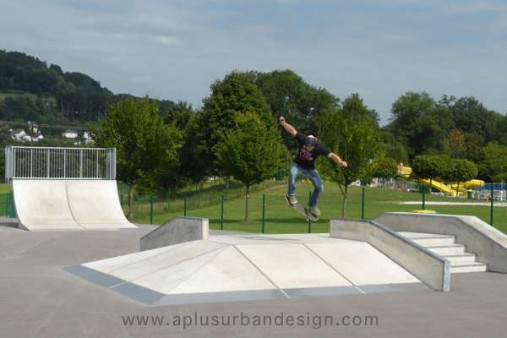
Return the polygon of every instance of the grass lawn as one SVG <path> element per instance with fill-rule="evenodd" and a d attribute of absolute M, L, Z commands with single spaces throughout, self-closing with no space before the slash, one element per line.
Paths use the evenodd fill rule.
<path fill-rule="evenodd" d="M 7 184 L 3 183 L 4 184 L 0 184 L 0 194 L 7 194 L 11 192 L 12 190 L 12 186 L 11 184 Z"/>
<path fill-rule="evenodd" d="M 287 205 L 284 198 L 287 187 L 283 184 L 272 188 L 267 191 L 251 194 L 249 222 L 245 222 L 245 197 L 225 200 L 222 209 L 221 196 L 217 195 L 213 206 L 199 207 L 192 207 L 194 201 L 188 200 L 186 216 L 209 218 L 211 229 L 253 232 L 280 233 L 329 232 L 329 220 L 333 218 L 341 218 L 342 197 L 337 185 L 327 182 L 319 202 L 319 208 L 323 211 L 319 221 L 310 223 L 301 215 Z M 384 212 L 408 212 L 415 210 L 422 209 L 422 197 L 421 193 L 407 192 L 378 188 L 364 188 L 364 219 L 372 219 Z M 491 217 L 491 209 L 489 203 L 477 201 L 430 195 L 426 194 L 426 209 L 430 209 L 442 214 L 468 215 L 477 216 L 489 224 Z M 136 205 L 134 222 L 144 223 L 163 224 L 174 217 L 184 216 L 185 204 L 181 201 L 159 202 L 153 204 L 153 213 L 150 218 L 150 204 Z M 353 219 L 361 219 L 362 213 L 361 203 L 362 199 L 362 187 L 351 187 L 349 191 L 346 218 Z M 507 205 L 496 202 L 493 211 L 493 225 L 507 234 Z M 300 202 L 307 200 L 312 187 L 310 183 L 298 182 L 297 196 Z M 431 202 L 462 202 L 462 205 L 432 205 Z M 403 204 L 403 202 L 413 202 L 417 204 Z"/>

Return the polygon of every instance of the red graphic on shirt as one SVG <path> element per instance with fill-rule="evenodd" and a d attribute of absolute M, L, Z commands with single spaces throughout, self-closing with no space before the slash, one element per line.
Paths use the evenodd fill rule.
<path fill-rule="evenodd" d="M 314 158 L 313 157 L 311 152 L 307 150 L 305 146 L 304 146 L 302 147 L 301 148 L 299 154 L 300 159 L 304 161 L 313 161 Z"/>

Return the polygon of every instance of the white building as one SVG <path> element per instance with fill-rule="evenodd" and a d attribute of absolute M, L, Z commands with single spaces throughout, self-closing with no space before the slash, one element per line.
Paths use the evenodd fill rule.
<path fill-rule="evenodd" d="M 74 139 L 78 137 L 78 132 L 71 129 L 67 129 L 66 131 L 62 133 L 62 137 L 65 138 L 70 139 Z"/>

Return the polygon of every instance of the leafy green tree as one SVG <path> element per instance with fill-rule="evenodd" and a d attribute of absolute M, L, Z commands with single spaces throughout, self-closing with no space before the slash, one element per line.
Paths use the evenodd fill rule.
<path fill-rule="evenodd" d="M 344 101 L 343 108 L 328 113 L 325 117 L 321 126 L 323 143 L 327 145 L 331 151 L 337 154 L 349 164 L 346 168 L 337 167 L 330 161 L 323 161 L 319 163 L 319 168 L 325 176 L 338 184 L 343 196 L 342 209 L 342 217 L 346 217 L 346 207 L 348 195 L 348 189 L 350 184 L 362 177 L 368 169 L 368 164 L 378 156 L 381 148 L 381 133 L 378 126 L 375 113 L 368 109 L 364 104 L 362 100 L 357 94 L 353 94 Z"/>
<path fill-rule="evenodd" d="M 191 134 L 187 132 L 189 130 L 194 114 L 191 104 L 181 101 L 175 102 L 165 100 L 159 102 L 162 113 L 161 114 L 165 124 L 173 126 L 183 134 L 183 145 L 179 151 L 180 162 L 178 166 L 167 169 L 168 173 L 162 178 L 161 186 L 164 190 L 164 192 L 169 193 L 174 197 L 177 193 L 177 189 L 186 185 L 200 181 L 202 176 L 199 168 L 193 162 L 194 159 L 191 146 L 192 142 Z"/>
<path fill-rule="evenodd" d="M 465 182 L 473 179 L 477 177 L 478 171 L 478 167 L 472 162 L 468 160 L 464 159 L 452 159 L 451 164 L 451 170 L 446 177 L 448 181 L 457 183 L 456 190 L 456 197 L 458 197 L 459 188 L 461 182 Z"/>
<path fill-rule="evenodd" d="M 408 92 L 393 103 L 392 110 L 392 117 L 391 122 L 385 129 L 398 136 L 406 145 L 408 150 L 410 159 L 417 155 L 425 153 L 438 153 L 444 150 L 444 144 L 443 140 L 453 125 L 451 111 L 447 105 L 439 102 L 438 104 L 425 92 L 420 93 Z"/>
<path fill-rule="evenodd" d="M 397 132 L 401 136 L 407 139 L 410 139 L 411 135 L 417 121 L 427 112 L 435 107 L 435 102 L 428 93 L 424 92 L 420 93 L 412 92 L 407 92 L 395 101 L 392 106 L 391 115 L 390 129 Z"/>
<path fill-rule="evenodd" d="M 485 146 L 482 150 L 482 158 L 478 164 L 479 172 L 479 178 L 487 181 L 492 182 L 507 181 L 507 146 L 500 145 L 496 143 L 492 142 Z"/>
<path fill-rule="evenodd" d="M 216 155 L 216 146 L 222 142 L 225 134 L 229 130 L 235 127 L 235 119 L 238 114 L 251 111 L 256 112 L 267 124 L 272 123 L 272 116 L 268 105 L 264 97 L 259 89 L 254 82 L 252 74 L 237 72 L 232 72 L 226 76 L 223 80 L 214 82 L 211 87 L 211 95 L 203 101 L 204 105 L 202 110 L 196 114 L 188 129 L 188 141 L 187 148 L 192 150 L 192 154 L 188 160 L 192 162 L 195 168 L 198 168 L 202 179 L 203 177 L 220 174 L 215 165 Z"/>
<path fill-rule="evenodd" d="M 382 179 L 383 184 L 386 179 L 390 179 L 396 175 L 398 171 L 398 162 L 391 158 L 384 156 L 380 156 L 376 161 L 372 162 L 372 176 Z"/>
<path fill-rule="evenodd" d="M 473 97 L 464 97 L 456 100 L 453 103 L 450 107 L 452 114 L 455 127 L 460 129 L 465 133 L 474 133 L 480 135 L 486 140 L 491 141 L 496 139 L 500 139 L 498 133 L 497 124 L 500 120 L 500 114 L 487 109 L 482 104 L 482 103 Z"/>
<path fill-rule="evenodd" d="M 134 192 L 138 187 L 147 190 L 153 191 L 169 169 L 177 166 L 179 162 L 178 151 L 182 144 L 182 134 L 173 126 L 164 124 L 159 112 L 157 103 L 147 97 L 142 99 L 126 98 L 111 106 L 107 117 L 100 120 L 98 124 L 90 127 L 97 146 L 102 147 L 116 147 L 117 159 L 117 173 L 118 179 L 130 185 L 129 200 L 129 218 L 132 219 L 132 203 Z"/>
<path fill-rule="evenodd" d="M 454 128 L 448 134 L 445 140 L 445 143 L 449 150 L 451 158 L 458 158 L 463 157 L 465 148 L 465 134 L 461 130 Z"/>
<path fill-rule="evenodd" d="M 171 124 L 175 125 L 178 129 L 182 130 L 186 129 L 187 126 L 194 113 L 192 105 L 186 102 L 182 101 L 178 101 L 176 104 L 171 101 L 161 101 L 161 111 L 164 104 L 164 109 L 162 113 L 163 119 L 166 124 Z"/>
<path fill-rule="evenodd" d="M 281 139 L 276 128 L 263 122 L 257 114 L 252 112 L 245 112 L 237 115 L 235 119 L 235 127 L 225 132 L 223 136 L 223 140 L 216 148 L 217 163 L 224 173 L 232 176 L 243 183 L 246 187 L 245 222 L 249 223 L 249 211 L 250 187 L 267 179 L 272 178 L 279 166 L 280 160 L 283 154 L 283 149 L 281 143 Z"/>
<path fill-rule="evenodd" d="M 394 159 L 398 163 L 402 162 L 403 163 L 408 163 L 409 161 L 408 152 L 406 147 L 404 143 L 397 137 L 391 132 L 382 129 L 383 149 L 383 153 L 388 157 Z"/>
<path fill-rule="evenodd" d="M 290 70 L 276 70 L 269 73 L 252 73 L 255 77 L 255 82 L 265 97 L 275 117 L 283 116 L 290 120 L 294 125 L 298 126 L 298 130 L 306 134 L 316 134 L 316 127 L 321 116 L 327 111 L 337 108 L 339 105 L 339 100 L 333 95 L 323 88 L 317 88 L 306 83 L 301 76 Z M 297 142 L 287 134 L 286 144 L 292 145 L 294 149 L 297 147 Z"/>
<path fill-rule="evenodd" d="M 465 139 L 464 146 L 464 150 L 462 154 L 463 158 L 467 159 L 475 163 L 480 163 L 483 158 L 483 149 L 487 144 L 483 137 L 475 133 L 464 133 Z"/>
<path fill-rule="evenodd" d="M 440 178 L 444 178 L 449 177 L 449 175 L 452 170 L 452 161 L 450 157 L 446 155 L 420 155 L 415 157 L 412 163 L 412 173 L 414 177 L 430 180 L 430 187 L 434 179 Z"/>

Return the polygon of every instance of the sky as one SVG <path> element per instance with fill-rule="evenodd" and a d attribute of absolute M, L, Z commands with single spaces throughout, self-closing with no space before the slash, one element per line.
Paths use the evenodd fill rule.
<path fill-rule="evenodd" d="M 459 97 L 472 96 L 482 102 L 485 107 L 503 114 L 507 114 L 507 0 L 231 0 L 0 0 L 0 50 L 23 52 L 49 64 L 59 65 L 66 72 L 80 72 L 90 76 L 116 94 L 124 93 L 190 103 L 195 108 L 202 107 L 202 100 L 210 95 L 210 85 L 233 71 L 269 71 L 291 69 L 313 87 L 324 88 L 342 100 L 354 93 L 358 93 L 368 108 L 378 111 L 382 126 L 389 122 L 393 102 L 408 91 L 426 92 L 437 101 L 444 95 Z"/>

